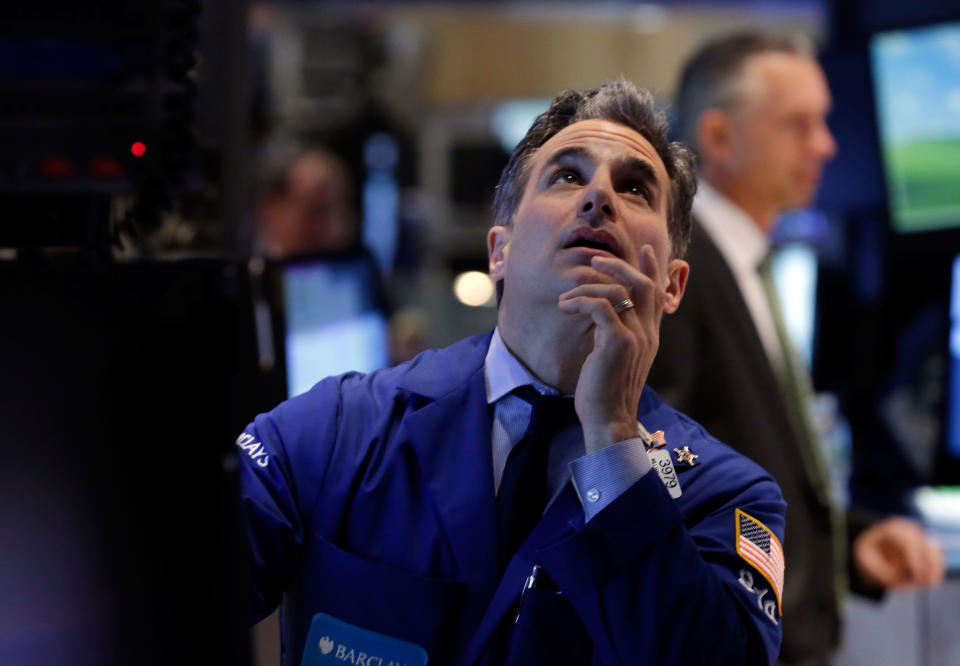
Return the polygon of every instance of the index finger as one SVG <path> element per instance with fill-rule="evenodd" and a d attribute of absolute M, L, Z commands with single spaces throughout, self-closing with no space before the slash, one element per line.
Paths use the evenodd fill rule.
<path fill-rule="evenodd" d="M 599 256 L 593 257 L 592 264 L 595 269 L 611 276 L 628 288 L 631 293 L 631 297 L 638 303 L 648 303 L 662 308 L 664 297 L 664 289 L 659 283 L 659 268 L 656 256 L 651 245 L 647 244 L 641 248 L 638 266 L 633 266 L 625 260 Z M 654 298 L 648 298 L 652 291 Z"/>
<path fill-rule="evenodd" d="M 633 266 L 628 260 L 615 257 L 598 255 L 591 258 L 592 265 L 603 272 L 615 276 L 620 276 L 624 282 L 634 282 L 639 274 L 656 283 L 659 272 L 658 261 L 651 245 L 647 244 L 640 249 L 637 266 Z"/>

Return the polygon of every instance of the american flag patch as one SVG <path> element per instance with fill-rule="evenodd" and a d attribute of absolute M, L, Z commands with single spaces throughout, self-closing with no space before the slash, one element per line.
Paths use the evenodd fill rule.
<path fill-rule="evenodd" d="M 784 570 L 784 559 L 782 547 L 775 534 L 759 521 L 739 509 L 735 509 L 737 541 L 736 548 L 739 556 L 754 567 L 770 584 L 776 595 L 778 611 L 782 613 L 781 608 Z"/>
<path fill-rule="evenodd" d="M 658 430 L 650 435 L 652 445 L 657 448 L 662 447 L 666 444 L 665 436 L 663 430 Z"/>

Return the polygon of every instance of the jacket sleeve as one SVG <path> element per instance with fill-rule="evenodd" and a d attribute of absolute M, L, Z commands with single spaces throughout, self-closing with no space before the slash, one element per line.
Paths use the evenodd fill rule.
<path fill-rule="evenodd" d="M 268 413 L 258 415 L 236 440 L 239 455 L 242 510 L 251 577 L 251 621 L 255 622 L 270 614 L 278 605 L 284 588 L 293 574 L 306 536 L 303 518 L 315 504 L 336 435 L 340 400 L 337 380 L 332 378 L 320 383 L 310 391 L 285 402 Z"/>
<path fill-rule="evenodd" d="M 717 464 L 710 474 L 700 474 L 683 492 L 699 495 L 682 513 L 655 473 L 649 473 L 583 528 L 542 549 L 538 554 L 557 585 L 573 605 L 593 639 L 594 662 L 606 665 L 641 663 L 672 664 L 771 664 L 778 654 L 781 637 L 779 602 L 774 587 L 760 570 L 737 553 L 739 510 L 766 527 L 782 542 L 785 506 L 777 485 L 750 462 L 733 458 L 729 464 Z"/>

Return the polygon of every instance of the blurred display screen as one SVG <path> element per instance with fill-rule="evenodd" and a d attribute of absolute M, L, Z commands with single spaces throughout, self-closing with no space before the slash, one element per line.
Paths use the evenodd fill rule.
<path fill-rule="evenodd" d="M 388 320 L 381 308 L 378 275 L 371 258 L 360 255 L 353 257 L 339 257 L 298 262 L 285 265 L 283 271 L 283 313 L 288 397 L 300 394 L 325 377 L 351 371 L 367 372 L 389 365 Z"/>
<path fill-rule="evenodd" d="M 928 527 L 944 546 L 948 571 L 954 574 L 960 573 L 960 485 L 943 485 L 919 488 L 913 497 L 916 509 Z M 960 459 L 960 253 L 953 259 L 949 311 L 950 320 L 945 419 L 944 425 L 947 454 L 954 459 Z"/>
<path fill-rule="evenodd" d="M 951 291 L 948 375 L 948 388 L 946 418 L 946 437 L 948 449 L 952 456 L 960 459 L 960 253 L 953 261 Z"/>
<path fill-rule="evenodd" d="M 960 227 L 960 22 L 879 33 L 871 39 L 871 55 L 881 144 L 893 228 L 900 232 L 917 232 Z"/>

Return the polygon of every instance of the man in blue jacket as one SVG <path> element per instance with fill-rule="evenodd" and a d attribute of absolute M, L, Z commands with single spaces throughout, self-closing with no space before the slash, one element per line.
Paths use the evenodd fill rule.
<path fill-rule="evenodd" d="M 666 139 L 667 124 L 648 93 L 621 79 L 585 92 L 563 92 L 537 120 L 512 154 L 499 182 L 488 239 L 489 269 L 501 292 L 497 328 L 391 369 L 328 378 L 255 420 L 238 439 L 257 620 L 280 604 L 284 664 L 605 664 L 770 664 L 779 650 L 784 502 L 773 479 L 643 387 L 658 346 L 660 317 L 680 304 L 689 269 L 682 257 L 689 234 L 695 179 L 690 153 Z"/>

